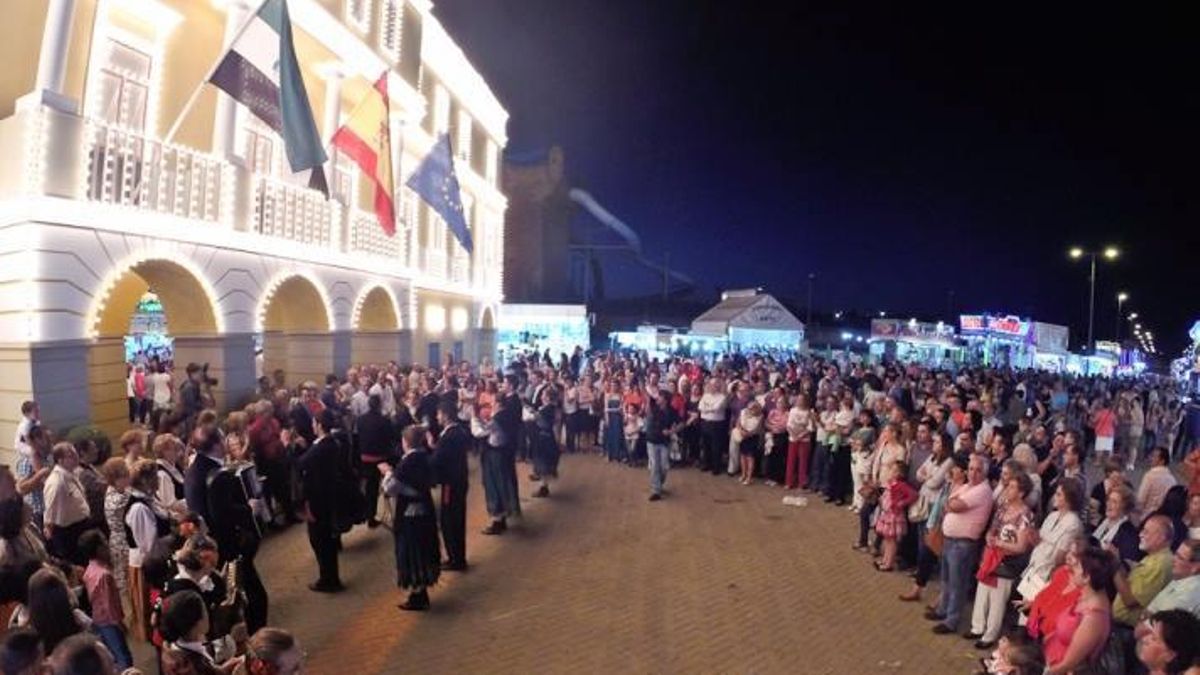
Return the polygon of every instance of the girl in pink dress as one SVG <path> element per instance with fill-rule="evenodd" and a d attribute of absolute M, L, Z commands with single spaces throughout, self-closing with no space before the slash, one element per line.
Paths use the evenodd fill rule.
<path fill-rule="evenodd" d="M 878 571 L 891 571 L 894 567 L 898 540 L 904 537 L 907 530 L 907 509 L 916 499 L 917 493 L 904 479 L 908 472 L 907 464 L 902 461 L 895 461 L 888 469 L 887 479 L 880 497 L 880 505 L 875 525 L 876 532 L 883 541 L 882 556 L 875 564 Z"/>

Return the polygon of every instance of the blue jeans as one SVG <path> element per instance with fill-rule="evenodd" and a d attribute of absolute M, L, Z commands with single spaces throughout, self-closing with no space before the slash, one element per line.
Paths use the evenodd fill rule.
<path fill-rule="evenodd" d="M 665 483 L 669 466 L 669 452 L 668 445 L 656 443 L 646 442 L 651 489 L 652 494 L 661 494 Z"/>
<path fill-rule="evenodd" d="M 112 656 L 117 670 L 120 671 L 133 667 L 133 660 L 122 629 L 119 625 L 94 625 L 93 627 Z"/>
<path fill-rule="evenodd" d="M 944 543 L 940 575 L 942 593 L 938 613 L 945 617 L 943 623 L 952 630 L 957 630 L 962 609 L 970 584 L 974 581 L 975 561 L 979 542 L 972 540 L 946 537 Z"/>
<path fill-rule="evenodd" d="M 809 481 L 807 487 L 811 490 L 819 492 L 825 492 L 828 484 L 827 479 L 831 463 L 831 456 L 828 445 L 822 443 L 814 445 L 811 460 L 812 463 L 809 474 Z"/>

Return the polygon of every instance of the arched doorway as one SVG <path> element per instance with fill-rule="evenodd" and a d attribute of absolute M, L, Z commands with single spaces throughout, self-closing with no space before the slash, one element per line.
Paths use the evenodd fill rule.
<path fill-rule="evenodd" d="M 179 262 L 162 259 L 147 259 L 130 264 L 117 274 L 109 286 L 101 292 L 89 316 L 88 327 L 93 340 L 88 353 L 90 417 L 92 423 L 113 437 L 128 428 L 130 411 L 126 391 L 127 363 L 143 363 L 149 371 L 151 356 L 176 364 L 173 383 L 176 388 L 182 381 L 188 362 L 205 363 L 213 360 L 196 338 L 212 340 L 223 331 L 215 299 L 199 273 Z M 145 330 L 146 314 L 161 314 L 154 322 L 154 330 L 160 331 L 151 342 L 133 339 L 131 333 Z M 155 347 L 147 354 L 147 344 Z"/>
<path fill-rule="evenodd" d="M 270 288 L 260 307 L 260 317 L 262 333 L 262 360 L 261 373 L 276 380 L 278 373 L 282 373 L 284 381 L 290 387 L 310 380 L 322 385 L 333 366 L 333 344 L 328 304 L 317 283 L 306 276 L 292 275 L 284 278 Z"/>
<path fill-rule="evenodd" d="M 372 364 L 381 366 L 390 361 L 400 361 L 402 356 L 400 325 L 395 298 L 384 286 L 377 285 L 366 288 L 355 305 L 351 346 L 351 362 L 356 365 Z"/>
<path fill-rule="evenodd" d="M 485 306 L 482 312 L 477 335 L 477 362 L 482 363 L 484 359 L 496 360 L 497 353 L 497 335 L 495 313 L 493 306 Z"/>

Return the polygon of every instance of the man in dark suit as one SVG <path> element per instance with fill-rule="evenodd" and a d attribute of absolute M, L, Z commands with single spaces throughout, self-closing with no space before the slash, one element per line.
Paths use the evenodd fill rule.
<path fill-rule="evenodd" d="M 368 527 L 374 529 L 380 524 L 376 517 L 381 475 L 377 468 L 379 464 L 395 458 L 397 442 L 392 422 L 382 414 L 382 398 L 378 395 L 371 395 L 368 400 L 368 411 L 357 419 L 357 425 L 359 445 L 358 449 L 363 471 L 366 512 Z"/>
<path fill-rule="evenodd" d="M 340 580 L 338 565 L 338 534 L 334 525 L 340 455 L 344 449 L 330 433 L 340 425 L 339 415 L 334 410 L 325 409 L 314 420 L 313 425 L 317 440 L 297 457 L 296 465 L 301 474 L 301 481 L 307 508 L 306 515 L 309 541 L 319 566 L 319 576 L 316 582 L 309 584 L 309 589 L 316 592 L 335 593 L 345 589 Z"/>
<path fill-rule="evenodd" d="M 437 482 L 441 485 L 440 520 L 442 536 L 448 559 L 442 562 L 442 570 L 466 571 L 466 499 L 468 484 L 467 454 L 472 445 L 472 437 L 458 418 L 457 407 L 445 402 L 439 406 L 437 414 L 443 430 L 435 443 L 431 443 L 434 449 L 431 460 Z"/>
<path fill-rule="evenodd" d="M 215 429 L 205 432 L 197 441 L 196 455 L 186 472 L 184 481 L 185 499 L 189 510 L 200 515 L 208 525 L 212 525 L 212 516 L 209 506 L 209 477 L 224 465 L 224 447 L 219 433 Z"/>

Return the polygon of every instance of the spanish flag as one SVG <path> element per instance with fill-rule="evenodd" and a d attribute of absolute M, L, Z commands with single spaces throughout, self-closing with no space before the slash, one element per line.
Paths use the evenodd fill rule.
<path fill-rule="evenodd" d="M 388 72 L 385 72 L 374 85 L 350 116 L 347 121 L 333 136 L 332 144 L 356 162 L 361 169 L 375 184 L 375 210 L 382 228 L 390 237 L 395 235 L 394 185 L 389 112 L 390 106 L 387 85 Z"/>

